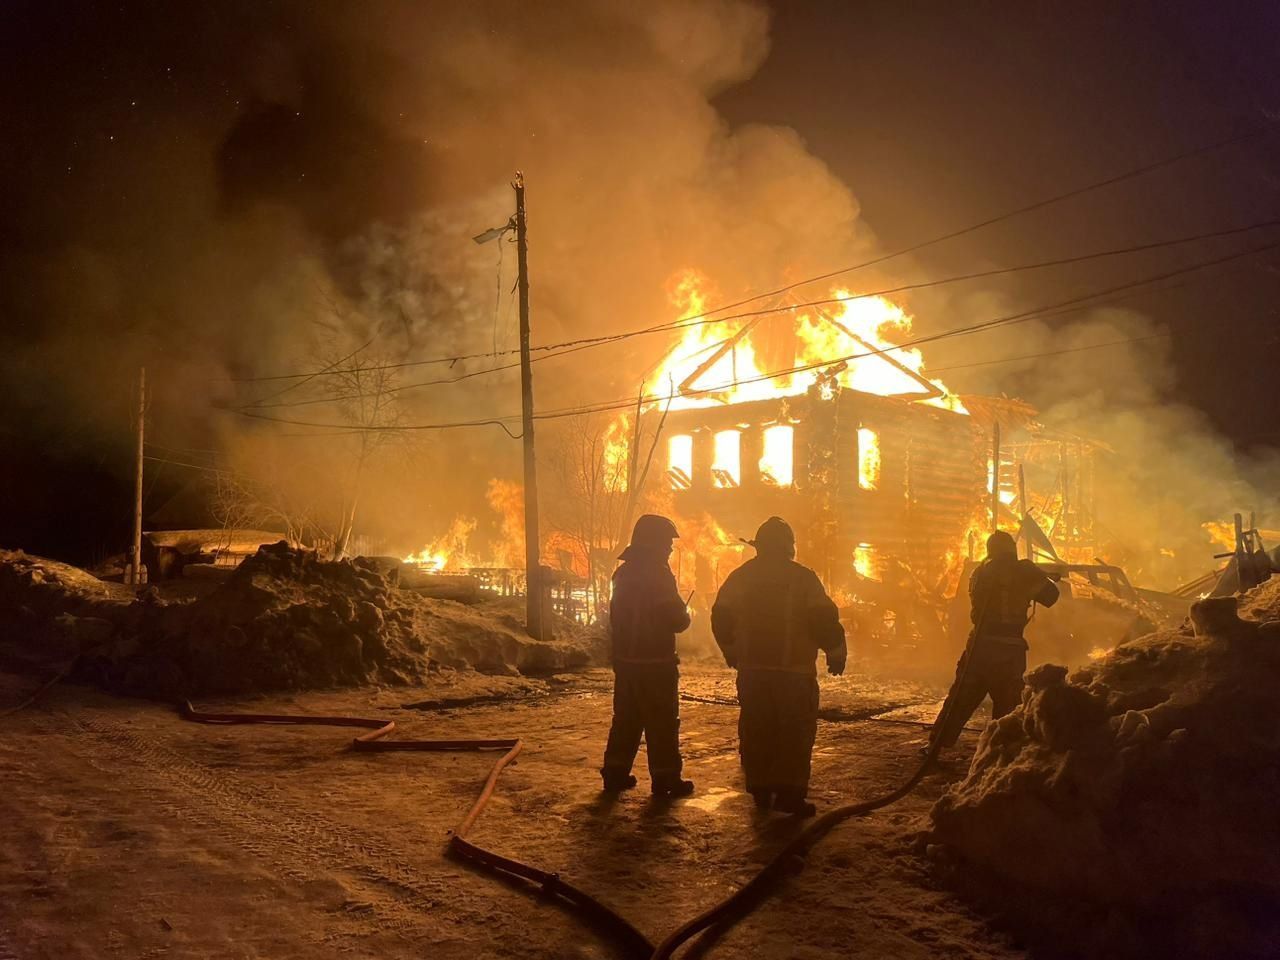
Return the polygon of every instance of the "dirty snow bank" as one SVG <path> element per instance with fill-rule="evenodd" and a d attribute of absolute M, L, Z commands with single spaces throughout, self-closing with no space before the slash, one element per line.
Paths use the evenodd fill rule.
<path fill-rule="evenodd" d="M 117 585 L 103 584 L 76 568 L 18 553 L 0 552 L 0 616 L 11 628 L 8 647 L 21 646 L 24 660 L 56 660 L 84 651 L 77 674 L 120 692 L 159 697 L 219 695 L 376 682 L 402 684 L 418 682 L 440 669 L 472 669 L 495 674 L 548 673 L 590 665 L 598 659 L 601 643 L 592 633 L 567 622 L 555 623 L 556 641 L 530 641 L 509 603 L 472 606 L 426 598 L 398 588 L 371 562 L 360 560 L 325 562 L 309 552 L 279 544 L 261 548 L 211 594 L 190 602 L 167 602 L 150 590 L 136 600 L 122 598 Z"/>
<path fill-rule="evenodd" d="M 1047 956 L 1275 957 L 1280 947 L 1280 696 L 1280 588 L 1279 577 L 1241 597 L 1238 608 L 1252 619 L 1239 620 L 1235 598 L 1200 601 L 1192 607 L 1192 622 L 1127 642 L 1067 680 L 1064 668 L 1045 665 L 1030 673 L 1021 708 L 986 728 L 966 778 L 943 795 L 932 811 L 935 841 L 942 843 L 967 878 L 1006 907 L 1011 921 Z"/>

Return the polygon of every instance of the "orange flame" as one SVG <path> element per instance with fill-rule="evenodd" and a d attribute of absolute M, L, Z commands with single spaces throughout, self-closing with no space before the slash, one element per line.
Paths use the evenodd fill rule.
<path fill-rule="evenodd" d="M 685 317 L 697 317 L 682 326 L 683 334 L 646 383 L 646 393 L 670 399 L 672 409 L 685 409 L 800 395 L 826 375 L 845 388 L 887 396 L 899 396 L 965 413 L 959 398 L 926 376 L 922 354 L 915 348 L 898 348 L 891 338 L 910 334 L 912 317 L 883 296 L 858 297 L 843 288 L 832 291 L 833 305 L 791 315 L 781 314 L 769 320 L 760 317 L 723 321 L 699 318 L 706 308 L 705 279 L 695 270 L 678 273 L 671 286 L 673 301 Z M 782 320 L 790 325 L 792 363 L 780 369 L 813 367 L 776 375 L 760 358 L 762 348 L 756 337 Z"/>

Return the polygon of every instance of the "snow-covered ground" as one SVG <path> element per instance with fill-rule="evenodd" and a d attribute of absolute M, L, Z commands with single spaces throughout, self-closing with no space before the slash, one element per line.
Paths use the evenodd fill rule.
<path fill-rule="evenodd" d="M 352 731 L 320 727 L 208 727 L 185 722 L 163 704 L 118 698 L 83 687 L 60 684 L 30 707 L 0 721 L 0 956 L 28 958 L 331 958 L 613 957 L 620 950 L 526 888 L 508 885 L 444 857 L 448 832 L 472 804 L 493 762 L 492 754 L 357 754 L 345 749 Z M 685 672 L 682 736 L 687 767 L 699 790 L 688 800 L 661 805 L 650 800 L 640 754 L 641 787 L 611 803 L 599 794 L 598 766 L 610 716 L 610 676 L 603 670 L 532 683 L 494 677 L 465 688 L 371 687 L 200 704 L 211 709 L 394 717 L 405 737 L 523 737 L 527 748 L 503 777 L 472 838 L 482 845 L 560 874 L 617 909 L 655 941 L 744 882 L 799 826 L 790 818 L 757 814 L 743 790 L 736 752 L 736 710 L 717 702 L 733 694 L 728 671 L 689 667 Z M 918 792 L 893 808 L 837 828 L 763 907 L 714 942 L 686 951 L 687 956 L 822 958 L 1021 957 L 955 897 L 932 882 L 915 840 L 944 785 L 964 773 L 963 764 L 930 776 Z M 823 705 L 834 718 L 820 724 L 812 795 L 821 809 L 884 792 L 914 769 L 924 729 L 901 719 L 932 708 L 942 690 L 850 675 L 823 679 Z M 19 701 L 36 684 L 31 676 L 0 675 L 0 708 Z M 405 702 L 498 696 L 452 709 L 402 709 Z M 886 710 L 897 723 L 874 719 Z"/>

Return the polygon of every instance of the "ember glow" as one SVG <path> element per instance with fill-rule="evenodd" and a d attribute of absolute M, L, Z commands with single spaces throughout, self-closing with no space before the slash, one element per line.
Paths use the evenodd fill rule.
<path fill-rule="evenodd" d="M 402 561 L 428 572 L 460 572 L 478 568 L 501 569 L 518 569 L 523 567 L 523 512 L 521 486 L 506 481 L 492 480 L 488 486 L 487 497 L 491 509 L 498 522 L 496 531 L 488 538 L 488 549 L 480 550 L 475 543 L 479 520 L 473 517 L 458 516 L 453 519 L 446 533 L 419 550 L 403 556 Z"/>
<path fill-rule="evenodd" d="M 675 489 L 687 489 L 691 486 L 693 470 L 693 439 L 691 435 L 684 434 L 672 436 L 668 442 L 668 475 L 671 485 Z"/>
<path fill-rule="evenodd" d="M 880 480 L 881 462 L 880 440 L 877 431 L 861 426 L 857 431 L 858 481 L 861 488 L 867 490 L 874 490 L 878 488 Z"/>
<path fill-rule="evenodd" d="M 763 453 L 759 462 L 759 469 L 762 482 L 782 488 L 791 487 L 794 477 L 794 427 L 778 423 L 763 430 Z"/>
<path fill-rule="evenodd" d="M 713 476 L 716 486 L 724 488 L 740 487 L 741 481 L 741 432 L 736 430 L 726 430 L 716 433 L 714 442 L 715 460 L 712 467 Z"/>
<path fill-rule="evenodd" d="M 402 558 L 404 562 L 429 571 L 442 571 L 448 569 L 462 569 L 473 565 L 467 553 L 468 542 L 478 523 L 474 518 L 456 517 L 452 523 L 449 530 L 444 536 L 418 551 Z"/>
<path fill-rule="evenodd" d="M 861 577 L 873 578 L 877 577 L 877 566 L 874 549 L 868 543 L 861 543 L 855 548 L 854 557 L 854 569 Z"/>

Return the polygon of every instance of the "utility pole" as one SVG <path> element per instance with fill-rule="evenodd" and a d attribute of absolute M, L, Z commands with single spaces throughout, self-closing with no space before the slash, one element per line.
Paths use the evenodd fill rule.
<path fill-rule="evenodd" d="M 512 185 L 515 192 L 516 209 L 515 220 L 517 246 L 522 404 L 522 429 L 524 468 L 525 549 L 526 571 L 526 623 L 528 635 L 537 640 L 544 640 L 543 587 L 540 572 L 540 549 L 536 465 L 534 441 L 533 400 L 530 351 L 529 289 L 525 200 L 525 186 L 522 172 L 517 171 Z"/>
<path fill-rule="evenodd" d="M 136 586 L 142 584 L 141 567 L 141 550 L 143 490 L 144 440 L 146 401 L 146 386 L 145 367 L 140 368 L 137 427 L 134 520 L 132 551 L 132 583 Z"/>

